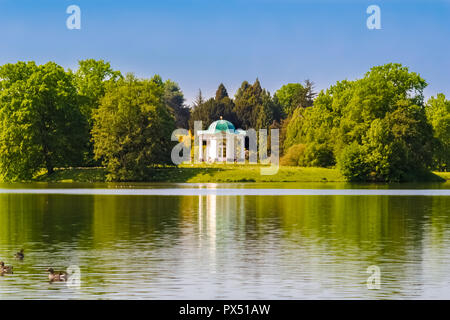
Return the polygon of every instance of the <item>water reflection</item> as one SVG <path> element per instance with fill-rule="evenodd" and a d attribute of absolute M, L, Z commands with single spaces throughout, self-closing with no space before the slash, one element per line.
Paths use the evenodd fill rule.
<path fill-rule="evenodd" d="M 145 298 L 229 298 L 233 299 L 250 298 L 450 298 L 450 278 L 446 267 L 450 259 L 450 197 L 390 196 L 228 196 L 210 195 L 188 196 L 135 196 L 4 194 L 0 196 L 0 259 L 15 266 L 16 274 L 0 278 L 0 298 Z M 71 289 L 62 284 L 47 284 L 45 270 L 49 266 L 61 269 L 73 264 L 81 266 L 82 285 L 80 290 Z M 381 268 L 381 290 L 368 290 L 366 268 L 374 264 Z M 14 252 L 25 247 L 26 257 L 23 262 L 13 260 Z"/>

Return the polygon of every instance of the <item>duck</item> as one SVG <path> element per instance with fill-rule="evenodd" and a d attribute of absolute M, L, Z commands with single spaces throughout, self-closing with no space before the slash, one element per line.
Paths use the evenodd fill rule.
<path fill-rule="evenodd" d="M 58 271 L 55 272 L 53 268 L 49 268 L 48 267 L 47 272 L 49 272 L 48 279 L 49 277 L 50 282 L 63 282 L 67 281 L 67 274 L 66 272 Z"/>
<path fill-rule="evenodd" d="M 0 261 L 0 273 L 5 274 L 13 274 L 13 267 L 11 266 L 5 266 L 4 262 L 2 261 Z"/>
<path fill-rule="evenodd" d="M 15 258 L 19 260 L 23 260 L 24 258 L 24 249 L 21 249 L 20 251 L 15 254 Z"/>

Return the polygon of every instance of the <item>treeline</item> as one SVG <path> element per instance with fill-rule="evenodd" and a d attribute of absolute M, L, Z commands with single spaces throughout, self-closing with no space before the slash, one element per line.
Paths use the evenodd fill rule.
<path fill-rule="evenodd" d="M 442 93 L 425 101 L 423 92 L 427 85 L 426 81 L 417 74 L 399 64 L 387 64 L 382 66 L 373 67 L 362 79 L 340 81 L 316 95 L 312 82 L 308 80 L 303 84 L 286 84 L 271 96 L 266 90 L 262 89 L 258 80 L 252 85 L 245 81 L 237 91 L 234 100 L 230 99 L 223 85 L 219 86 L 215 97 L 204 102 L 200 93 L 192 112 L 191 121 L 198 120 L 209 123 L 217 119 L 221 115 L 244 129 L 279 128 L 281 132 L 282 165 L 320 167 L 337 167 L 349 181 L 378 181 L 382 182 L 423 180 L 428 178 L 430 170 L 450 171 L 450 103 Z"/>
<path fill-rule="evenodd" d="M 315 94 L 313 90 L 313 83 L 307 80 L 304 85 L 298 83 L 285 85 L 272 96 L 268 91 L 262 88 L 258 79 L 252 84 L 244 80 L 236 93 L 234 99 L 230 98 L 224 85 L 220 84 L 216 92 L 216 96 L 205 101 L 200 90 L 194 103 L 191 113 L 191 117 L 189 123 L 189 127 L 192 131 L 194 121 L 200 120 L 207 125 L 223 116 L 223 118 L 231 122 L 237 127 L 244 129 L 256 129 L 281 128 L 285 122 L 293 113 L 296 108 L 304 108 L 312 106 Z"/>
<path fill-rule="evenodd" d="M 441 94 L 424 102 L 423 91 L 427 84 L 419 75 L 398 64 L 391 64 L 373 68 L 360 80 L 339 82 L 316 95 L 312 81 L 284 85 L 272 95 L 262 87 L 258 79 L 252 84 L 244 80 L 234 97 L 230 97 L 224 85 L 219 85 L 215 97 L 204 99 L 200 90 L 191 108 L 186 106 L 183 94 L 177 83 L 156 75 L 150 79 L 138 79 L 131 74 L 124 75 L 111 67 L 110 63 L 90 59 L 79 62 L 77 71 L 67 70 L 52 62 L 43 65 L 21 62 L 0 66 L 0 178 L 6 181 L 29 180 L 45 171 L 51 175 L 55 168 L 77 166 L 106 166 L 109 181 L 144 181 L 149 179 L 153 166 L 171 164 L 170 155 L 174 143 L 170 140 L 174 128 L 193 128 L 194 121 L 201 120 L 205 126 L 222 117 L 243 129 L 280 128 L 282 159 L 283 165 L 338 167 L 349 180 L 401 181 L 415 179 L 419 175 L 432 169 L 447 171 L 450 165 L 450 102 Z"/>

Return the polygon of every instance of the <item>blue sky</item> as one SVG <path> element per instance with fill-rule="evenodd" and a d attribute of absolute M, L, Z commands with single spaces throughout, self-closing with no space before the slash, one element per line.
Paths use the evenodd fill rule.
<path fill-rule="evenodd" d="M 52 60 L 67 68 L 75 69 L 78 60 L 88 58 L 109 60 L 114 68 L 146 78 L 158 72 L 164 79 L 169 78 L 179 83 L 189 104 L 201 87 L 205 97 L 213 95 L 219 83 L 223 82 L 232 96 L 243 80 L 254 81 L 257 76 L 264 87 L 273 92 L 286 83 L 303 81 L 308 78 L 315 82 L 317 89 L 323 89 L 339 80 L 360 78 L 372 66 L 392 62 L 400 62 L 421 75 L 428 81 L 427 96 L 442 92 L 450 96 L 450 0 L 424 0 L 420 1 L 394 0 L 385 1 L 279 0 L 133 0 L 123 1 L 101 0 L 0 0 L 0 64 L 22 60 L 34 60 L 40 63 Z M 66 8 L 73 3 L 81 7 L 82 30 L 67 30 L 66 25 Z M 366 26 L 366 9 L 371 3 L 381 7 L 382 30 L 368 30 Z"/>

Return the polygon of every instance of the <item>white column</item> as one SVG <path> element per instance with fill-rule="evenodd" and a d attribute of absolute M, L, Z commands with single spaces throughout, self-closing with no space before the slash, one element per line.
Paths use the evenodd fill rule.
<path fill-rule="evenodd" d="M 234 151 L 235 146 L 234 142 L 235 136 L 234 134 L 227 134 L 226 137 L 226 162 L 229 163 L 234 163 L 235 157 L 235 149 Z"/>
<path fill-rule="evenodd" d="M 206 142 L 205 159 L 205 161 L 209 161 L 211 145 L 210 137 L 208 136 L 207 135 Z"/>
<path fill-rule="evenodd" d="M 219 162 L 223 162 L 224 158 L 224 138 L 223 134 L 220 134 L 219 141 L 220 146 L 219 153 L 220 151 L 219 158 Z"/>
<path fill-rule="evenodd" d="M 199 135 L 198 138 L 198 147 L 199 161 L 202 162 L 203 160 L 203 135 Z"/>
<path fill-rule="evenodd" d="M 243 159 L 244 164 L 245 162 L 245 136 L 241 136 L 240 139 L 240 158 Z"/>
<path fill-rule="evenodd" d="M 211 139 L 210 143 L 211 147 L 210 150 L 210 154 L 209 154 L 212 161 L 213 161 L 214 163 L 217 152 L 216 150 L 217 148 L 217 141 L 214 136 L 211 136 L 210 139 Z"/>
<path fill-rule="evenodd" d="M 221 138 L 217 137 L 216 144 L 217 145 L 216 150 L 216 156 L 217 162 L 221 162 L 222 154 L 221 156 L 222 146 L 222 142 Z"/>

